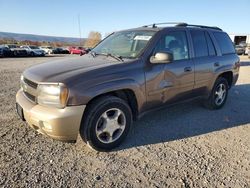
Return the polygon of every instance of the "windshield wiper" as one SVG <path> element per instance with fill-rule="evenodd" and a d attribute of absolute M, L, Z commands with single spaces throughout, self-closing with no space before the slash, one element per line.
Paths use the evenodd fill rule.
<path fill-rule="evenodd" d="M 103 55 L 107 57 L 111 57 L 119 61 L 123 61 L 122 62 L 124 61 L 122 57 L 122 56 L 115 55 L 110 53 L 101 53 L 99 54 L 95 53 L 95 55 Z"/>
<path fill-rule="evenodd" d="M 110 53 L 105 54 L 107 55 L 108 58 L 109 56 L 114 58 L 115 59 L 119 61 L 123 61 L 122 62 L 124 61 L 122 57 L 123 56 L 117 55 L 112 54 Z"/>
<path fill-rule="evenodd" d="M 92 51 L 90 51 L 90 55 L 91 53 L 92 57 L 96 57 L 97 53 L 96 55 L 96 52 Z"/>
<path fill-rule="evenodd" d="M 123 61 L 122 62 L 124 61 L 122 56 L 115 55 L 110 53 L 96 53 L 95 51 L 91 51 L 90 54 L 93 56 L 91 57 L 96 57 L 98 55 L 103 55 L 107 57 L 111 57 L 119 61 Z"/>

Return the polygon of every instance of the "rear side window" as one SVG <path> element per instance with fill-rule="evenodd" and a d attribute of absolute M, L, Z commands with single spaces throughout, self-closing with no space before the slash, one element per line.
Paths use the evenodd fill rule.
<path fill-rule="evenodd" d="M 206 31 L 206 38 L 208 47 L 209 55 L 210 56 L 215 56 L 216 54 L 215 48 L 213 43 L 208 33 Z"/>
<path fill-rule="evenodd" d="M 221 50 L 221 52 L 223 55 L 228 54 L 235 53 L 235 48 L 234 50 L 233 44 L 231 40 L 227 34 L 225 33 L 219 32 L 215 32 L 214 35 L 215 38 L 218 43 L 219 46 Z"/>
<path fill-rule="evenodd" d="M 208 56 L 208 48 L 206 40 L 205 33 L 204 31 L 191 31 L 191 34 L 193 42 L 194 50 L 196 58 L 197 57 L 203 57 Z"/>

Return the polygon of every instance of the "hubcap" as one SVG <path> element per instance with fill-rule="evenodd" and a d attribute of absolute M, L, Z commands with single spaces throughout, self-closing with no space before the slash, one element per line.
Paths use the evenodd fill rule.
<path fill-rule="evenodd" d="M 215 92 L 215 104 L 219 106 L 220 105 L 224 102 L 226 94 L 226 87 L 225 85 L 221 83 L 221 84 L 218 85 L 217 88 Z"/>
<path fill-rule="evenodd" d="M 120 109 L 116 108 L 112 108 L 104 112 L 100 117 L 97 122 L 96 127 L 96 135 L 99 140 L 100 141 L 104 143 L 111 143 L 115 141 L 120 138 L 125 129 L 126 123 L 126 119 L 124 114 Z"/>

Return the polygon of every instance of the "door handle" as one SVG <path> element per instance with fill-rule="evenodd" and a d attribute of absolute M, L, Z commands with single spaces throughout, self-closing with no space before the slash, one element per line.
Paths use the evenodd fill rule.
<path fill-rule="evenodd" d="M 216 67 L 219 67 L 220 66 L 219 62 L 218 62 L 214 63 L 215 68 Z"/>
<path fill-rule="evenodd" d="M 184 72 L 191 72 L 192 70 L 192 68 L 190 67 L 185 67 L 184 70 Z"/>

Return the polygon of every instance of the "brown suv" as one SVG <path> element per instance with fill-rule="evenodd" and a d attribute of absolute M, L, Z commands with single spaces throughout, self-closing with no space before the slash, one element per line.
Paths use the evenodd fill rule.
<path fill-rule="evenodd" d="M 156 24 L 145 26 L 139 28 L 115 32 L 98 44 L 91 52 L 81 57 L 66 59 L 60 61 L 44 63 L 27 69 L 21 76 L 21 88 L 16 95 L 17 111 L 21 118 L 27 121 L 30 126 L 36 130 L 53 138 L 65 141 L 76 141 L 79 131 L 83 140 L 96 150 L 109 150 L 119 145 L 128 133 L 133 121 L 139 118 L 146 113 L 154 109 L 185 100 L 198 97 L 203 99 L 206 107 L 213 109 L 219 109 L 225 104 L 229 89 L 237 82 L 240 64 L 229 36 L 219 28 L 180 23 L 170 27 L 160 27 Z"/>

